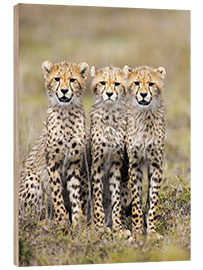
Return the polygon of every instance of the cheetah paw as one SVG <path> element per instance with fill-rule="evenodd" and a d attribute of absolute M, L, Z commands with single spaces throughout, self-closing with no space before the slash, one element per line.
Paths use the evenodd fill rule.
<path fill-rule="evenodd" d="M 152 241 L 159 241 L 163 240 L 163 236 L 160 234 L 154 231 L 149 231 L 151 232 L 148 232 L 147 236 L 147 240 Z"/>
<path fill-rule="evenodd" d="M 129 239 L 131 236 L 131 232 L 130 231 L 126 229 L 127 230 L 120 229 L 122 230 L 119 230 L 115 231 L 116 238 L 117 236 L 120 240 L 122 238 Z"/>

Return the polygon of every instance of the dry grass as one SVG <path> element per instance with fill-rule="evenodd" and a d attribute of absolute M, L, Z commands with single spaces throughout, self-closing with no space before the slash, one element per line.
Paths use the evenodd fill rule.
<path fill-rule="evenodd" d="M 167 127 L 167 134 L 165 151 L 164 176 L 161 192 L 161 201 L 158 216 L 157 226 L 158 230 L 163 236 L 163 242 L 147 242 L 145 238 L 139 243 L 129 243 L 125 240 L 119 240 L 112 236 L 105 235 L 101 238 L 90 230 L 86 234 L 84 226 L 77 232 L 63 234 L 60 229 L 51 223 L 38 223 L 34 220 L 29 220 L 20 226 L 20 265 L 29 265 L 103 263 L 149 261 L 172 260 L 190 260 L 190 254 L 190 15 L 188 11 L 180 11 L 108 8 L 55 6 L 21 5 L 20 10 L 20 86 L 19 97 L 20 101 L 19 122 L 19 131 L 20 159 L 22 163 L 33 145 L 42 128 L 47 106 L 47 101 L 43 86 L 43 77 L 40 64 L 46 59 L 54 61 L 68 60 L 75 62 L 86 61 L 91 65 L 102 66 L 111 64 L 121 66 L 127 64 L 132 67 L 144 64 L 155 66 L 164 66 L 168 72 L 165 82 L 165 92 Z M 90 79 L 89 77 L 84 98 L 84 104 L 89 122 L 88 112 L 92 102 L 92 97 L 89 91 Z M 146 191 L 146 185 L 144 181 L 144 191 Z"/>

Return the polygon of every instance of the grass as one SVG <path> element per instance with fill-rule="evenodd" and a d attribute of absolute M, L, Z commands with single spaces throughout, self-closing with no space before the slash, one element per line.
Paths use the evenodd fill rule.
<path fill-rule="evenodd" d="M 164 236 L 162 241 L 157 241 L 147 240 L 146 236 L 144 236 L 136 242 L 130 242 L 126 239 L 118 239 L 115 235 L 103 234 L 95 232 L 93 228 L 87 228 L 84 222 L 76 232 L 72 229 L 64 231 L 57 225 L 50 221 L 46 220 L 39 222 L 34 219 L 27 219 L 20 227 L 20 263 L 22 266 L 29 265 L 61 265 L 84 264 L 118 263 L 137 262 L 169 261 L 186 260 L 190 260 L 190 188 L 189 183 L 183 185 L 183 181 L 180 177 L 177 181 L 178 185 L 166 187 L 166 179 L 160 195 L 160 205 L 158 213 L 157 226 L 157 231 Z"/>
<path fill-rule="evenodd" d="M 164 90 L 164 97 L 166 105 L 166 115 L 167 125 L 163 179 L 161 190 L 157 222 L 157 231 L 164 237 L 160 242 L 148 241 L 145 236 L 138 242 L 130 242 L 125 239 L 117 239 L 114 235 L 98 234 L 91 228 L 86 229 L 85 223 L 82 223 L 78 231 L 68 230 L 64 231 L 52 222 L 46 220 L 39 222 L 35 219 L 28 219 L 19 224 L 19 260 L 21 266 L 34 265 L 54 265 L 137 262 L 190 260 L 190 20 L 189 11 L 129 9 L 123 9 L 57 6 L 20 5 L 20 40 L 19 67 L 20 71 L 19 84 L 19 143 L 20 147 L 19 158 L 20 162 L 19 169 L 26 158 L 37 137 L 42 130 L 48 104 L 43 85 L 43 77 L 40 64 L 46 59 L 54 61 L 59 61 L 67 59 L 74 62 L 86 61 L 91 65 L 98 67 L 113 64 L 121 67 L 127 64 L 132 67 L 145 64 L 157 67 L 161 65 L 165 67 L 167 71 Z M 87 89 L 84 96 L 84 105 L 86 112 L 87 122 L 89 125 L 89 112 L 92 102 L 92 95 L 89 90 L 91 78 L 87 79 Z M 147 182 L 145 178 L 143 185 L 145 200 L 147 191 Z"/>

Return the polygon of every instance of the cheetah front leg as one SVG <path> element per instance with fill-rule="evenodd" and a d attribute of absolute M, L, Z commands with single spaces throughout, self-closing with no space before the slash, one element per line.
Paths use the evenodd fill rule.
<path fill-rule="evenodd" d="M 121 171 L 120 173 L 121 166 L 121 162 L 119 161 L 115 161 L 117 162 L 113 162 L 112 166 L 109 173 L 109 184 L 111 196 L 112 210 L 112 227 L 113 231 L 122 231 L 122 218 L 121 211 L 122 213 L 121 204 Z"/>
<path fill-rule="evenodd" d="M 71 206 L 72 220 L 72 224 L 73 228 L 74 228 L 79 225 L 80 218 L 82 214 L 82 210 L 81 193 L 81 176 L 80 165 L 81 161 L 79 156 L 78 155 L 78 160 L 76 156 L 73 162 L 72 160 L 69 165 L 69 168 L 67 172 L 67 189 L 69 193 L 69 195 Z"/>
<path fill-rule="evenodd" d="M 93 198 L 94 204 L 93 202 L 94 208 L 94 223 L 97 229 L 98 228 L 104 228 L 105 222 L 105 215 L 103 205 L 103 183 L 104 171 L 103 164 L 102 160 L 99 155 L 95 155 L 92 159 L 92 165 L 91 172 L 92 182 L 93 194 Z"/>
<path fill-rule="evenodd" d="M 139 162 L 137 159 L 135 162 L 135 160 L 132 162 L 130 162 L 129 169 L 129 173 L 130 183 L 132 198 L 131 205 L 132 203 L 132 230 L 134 235 L 141 234 L 143 233 L 143 215 L 141 207 L 141 203 L 142 199 L 141 197 L 142 193 L 142 172 L 139 168 Z"/>
<path fill-rule="evenodd" d="M 156 159 L 153 158 L 150 163 L 149 168 L 149 183 L 148 202 L 148 211 L 146 220 L 147 226 L 147 233 L 150 234 L 154 234 L 158 235 L 155 231 L 155 225 L 156 213 L 158 205 L 159 199 L 159 194 L 162 177 L 162 163 L 161 159 L 155 158 Z M 159 162 L 156 161 L 160 160 L 159 161 Z"/>
<path fill-rule="evenodd" d="M 60 167 L 60 163 L 59 161 L 51 162 L 48 161 L 47 169 L 48 169 L 49 178 L 50 182 L 51 194 L 54 211 L 54 216 L 56 221 L 60 223 L 64 222 L 66 218 L 67 214 L 64 204 L 64 202 L 62 194 L 62 185 Z"/>

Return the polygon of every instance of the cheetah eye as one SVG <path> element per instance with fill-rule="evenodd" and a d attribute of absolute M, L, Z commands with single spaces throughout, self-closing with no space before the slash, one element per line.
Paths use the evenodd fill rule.
<path fill-rule="evenodd" d="M 140 82 L 136 81 L 134 81 L 134 84 L 137 86 L 141 85 L 140 84 Z"/>
<path fill-rule="evenodd" d="M 53 78 L 55 79 L 55 81 L 59 82 L 60 80 L 60 78 L 58 77 Z"/>
<path fill-rule="evenodd" d="M 77 79 L 74 78 L 70 78 L 70 82 L 72 83 Z"/>
<path fill-rule="evenodd" d="M 119 86 L 121 84 L 119 82 L 115 82 L 115 86 Z"/>
<path fill-rule="evenodd" d="M 104 86 L 106 83 L 105 81 L 100 81 L 100 84 Z"/>
<path fill-rule="evenodd" d="M 156 83 L 153 82 L 149 82 L 149 86 L 151 87 Z"/>

